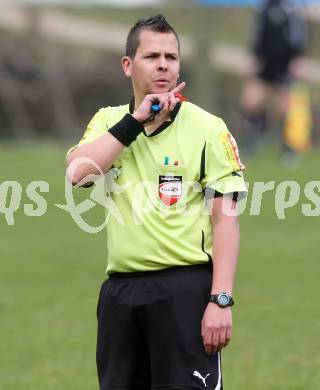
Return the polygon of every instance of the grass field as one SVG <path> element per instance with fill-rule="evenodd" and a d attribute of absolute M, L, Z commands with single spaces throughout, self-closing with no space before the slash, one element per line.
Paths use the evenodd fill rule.
<path fill-rule="evenodd" d="M 8 226 L 2 213 L 0 217 L 0 390 L 89 390 L 97 389 L 95 364 L 96 302 L 100 284 L 104 277 L 105 261 L 105 233 L 89 234 L 80 230 L 67 213 L 55 207 L 54 203 L 64 203 L 64 156 L 67 148 L 53 143 L 31 145 L 0 144 L 0 182 L 11 180 L 21 183 L 23 191 L 20 208 L 14 215 L 15 226 Z M 235 291 L 234 324 L 233 341 L 224 353 L 224 382 L 226 390 L 287 390 L 318 389 L 320 382 L 320 356 L 319 352 L 320 322 L 318 298 L 320 266 L 319 259 L 320 217 L 304 217 L 301 211 L 301 203 L 309 203 L 303 193 L 304 184 L 312 180 L 319 180 L 319 149 L 305 157 L 300 168 L 295 171 L 286 171 L 279 165 L 276 151 L 269 151 L 247 162 L 247 181 L 272 181 L 295 180 L 302 186 L 301 202 L 286 212 L 286 220 L 278 220 L 274 208 L 274 191 L 264 195 L 260 216 L 250 216 L 247 210 L 241 218 L 242 232 L 242 249 Z M 48 206 L 46 214 L 40 217 L 29 217 L 24 214 L 23 205 L 31 202 L 26 195 L 26 187 L 32 180 L 43 180 L 49 183 L 49 192 L 43 194 Z M 97 206 L 87 215 L 90 222 L 102 223 L 102 208 Z M 87 190 L 78 195 L 84 198 Z"/>

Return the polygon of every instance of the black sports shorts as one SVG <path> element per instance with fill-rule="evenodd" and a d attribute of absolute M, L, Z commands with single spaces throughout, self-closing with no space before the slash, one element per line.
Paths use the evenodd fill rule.
<path fill-rule="evenodd" d="M 201 321 L 210 295 L 212 276 L 212 264 L 205 265 L 183 266 L 154 272 L 126 274 L 114 274 L 102 284 L 98 305 L 97 367 L 100 386 L 100 390 L 148 390 L 175 389 L 185 390 L 195 389 L 222 390 L 222 383 L 220 353 L 209 356 L 205 352 L 201 335 Z"/>

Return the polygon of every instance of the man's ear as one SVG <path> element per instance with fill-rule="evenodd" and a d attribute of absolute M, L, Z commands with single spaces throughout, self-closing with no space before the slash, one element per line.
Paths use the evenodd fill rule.
<path fill-rule="evenodd" d="M 132 59 L 130 57 L 126 56 L 124 56 L 123 58 L 122 56 L 121 62 L 122 68 L 125 75 L 125 76 L 130 77 L 131 77 L 132 73 Z"/>

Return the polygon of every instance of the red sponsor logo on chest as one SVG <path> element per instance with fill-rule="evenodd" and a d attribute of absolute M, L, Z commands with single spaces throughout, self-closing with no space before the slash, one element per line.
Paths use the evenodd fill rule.
<path fill-rule="evenodd" d="M 170 206 L 178 202 L 182 195 L 182 176 L 159 175 L 159 196 L 162 201 L 167 205 Z"/>

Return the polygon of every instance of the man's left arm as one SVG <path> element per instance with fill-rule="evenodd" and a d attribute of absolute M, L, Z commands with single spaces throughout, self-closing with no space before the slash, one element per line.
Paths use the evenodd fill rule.
<path fill-rule="evenodd" d="M 232 196 L 226 196 L 214 198 L 212 209 L 213 242 L 214 254 L 213 277 L 211 294 L 215 294 L 225 292 L 232 295 L 234 281 L 236 270 L 239 251 L 240 237 L 238 218 L 236 215 L 227 215 L 231 213 L 224 213 L 223 210 L 228 210 L 236 206 L 236 202 L 232 200 Z M 229 344 L 232 333 L 232 312 L 231 307 L 221 308 L 215 303 L 209 302 L 204 314 L 201 325 L 201 333 L 206 352 L 209 354 L 213 354 Z"/>

